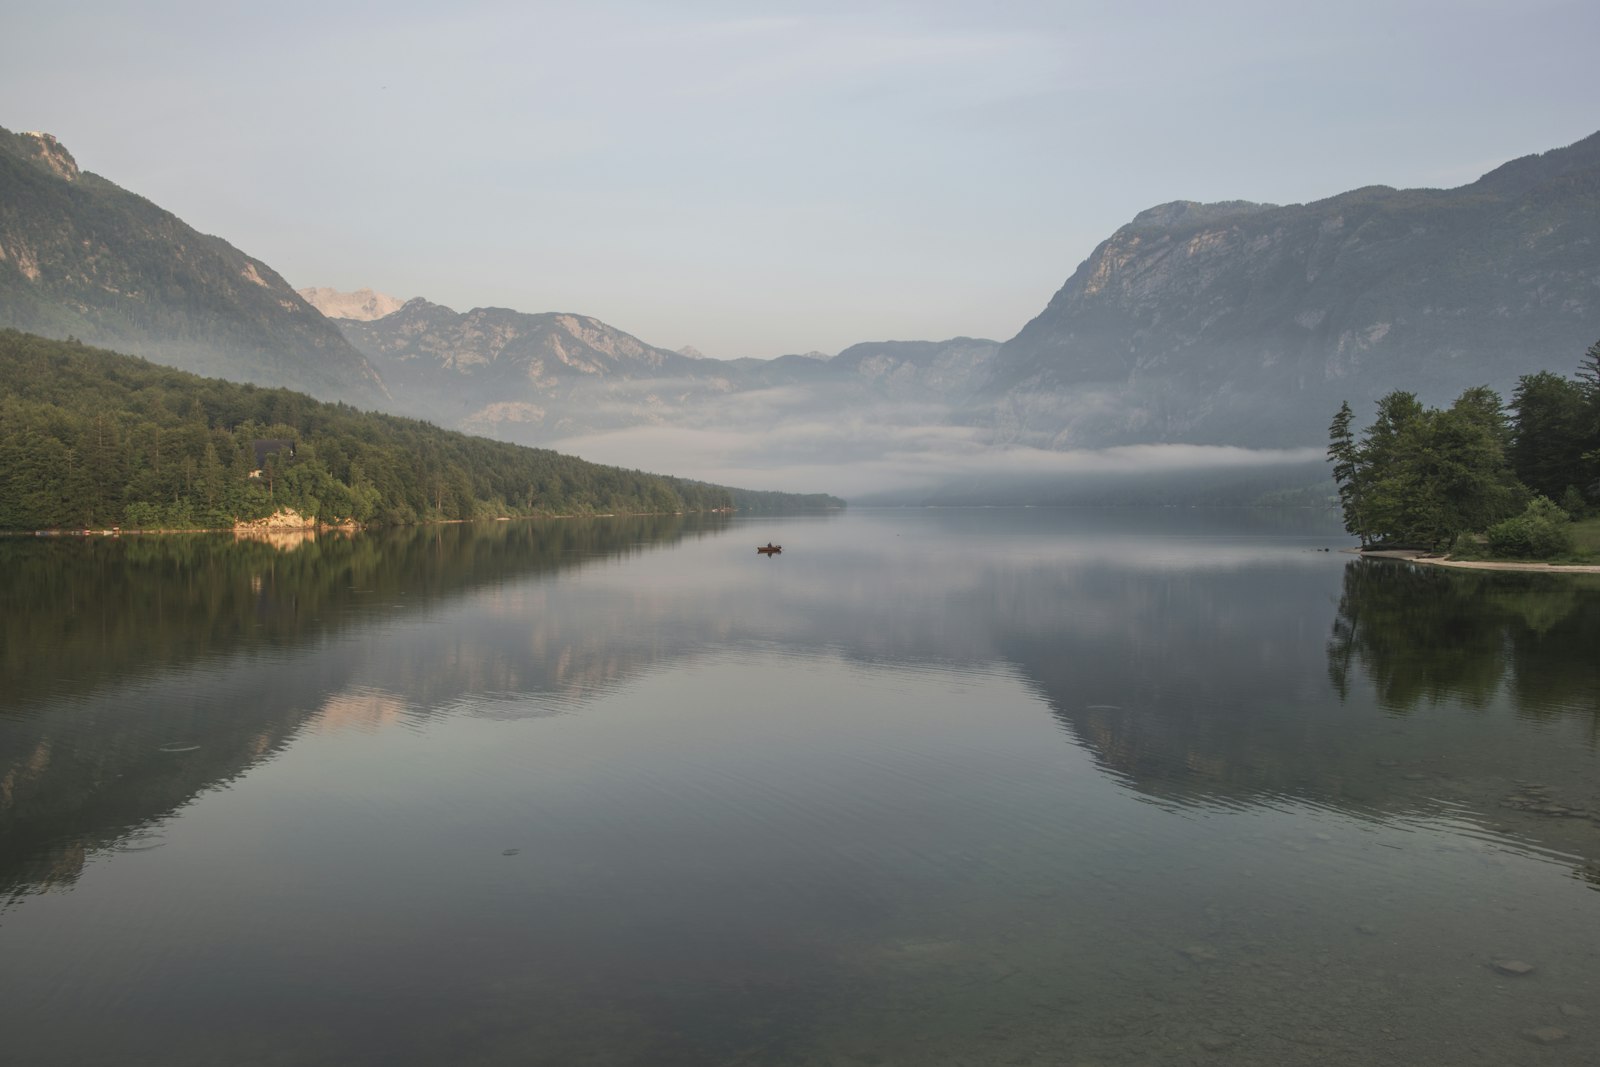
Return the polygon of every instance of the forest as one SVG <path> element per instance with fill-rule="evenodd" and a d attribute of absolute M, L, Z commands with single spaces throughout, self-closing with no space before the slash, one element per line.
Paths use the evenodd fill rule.
<path fill-rule="evenodd" d="M 225 528 L 288 508 L 326 524 L 393 525 L 506 516 L 624 514 L 842 507 L 844 502 L 831 496 L 749 491 L 595 464 L 545 449 L 527 448 L 446 430 L 422 421 L 375 413 L 285 390 L 204 378 L 90 346 L 0 330 L 0 530 Z"/>
<path fill-rule="evenodd" d="M 1358 439 L 1348 403 L 1341 405 L 1330 426 L 1328 451 L 1346 528 L 1366 546 L 1400 546 L 1453 550 L 1464 533 L 1480 534 L 1489 554 L 1499 557 L 1552 559 L 1573 552 L 1572 520 L 1591 514 L 1600 498 L 1600 345 L 1599 341 L 1585 352 L 1574 379 L 1545 371 L 1521 377 L 1508 405 L 1489 387 L 1468 388 L 1448 409 L 1425 408 L 1411 392 L 1395 391 L 1378 400 L 1376 421 Z"/>

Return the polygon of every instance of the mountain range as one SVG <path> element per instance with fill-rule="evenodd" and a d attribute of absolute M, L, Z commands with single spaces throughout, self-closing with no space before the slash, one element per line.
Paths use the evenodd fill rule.
<path fill-rule="evenodd" d="M 1039 315 L 1002 347 L 984 394 L 999 432 L 1046 446 L 1163 441 L 1281 446 L 1312 442 L 1342 399 L 1364 414 L 1383 393 L 1402 387 L 1440 404 L 1472 385 L 1489 384 L 1507 397 L 1521 374 L 1547 369 L 1567 374 L 1600 334 L 1600 133 L 1565 148 L 1509 162 L 1469 185 L 1450 190 L 1367 187 L 1305 205 L 1171 203 L 1144 211 L 1095 249 Z"/>
<path fill-rule="evenodd" d="M 535 445 L 645 428 L 760 435 L 799 425 L 829 462 L 851 459 L 851 435 L 876 435 L 887 449 L 933 434 L 959 438 L 965 447 L 1065 450 L 1133 444 L 1217 444 L 1277 448 L 1316 446 L 1341 399 L 1366 412 L 1379 395 L 1403 387 L 1436 404 L 1475 384 L 1489 384 L 1508 396 L 1519 375 L 1548 368 L 1565 374 L 1600 333 L 1600 133 L 1558 150 L 1509 162 L 1468 185 L 1449 190 L 1366 187 L 1305 205 L 1173 202 L 1143 211 L 1094 249 L 1040 313 L 1009 340 L 883 341 L 852 346 L 836 355 L 722 360 L 661 348 L 584 314 L 481 307 L 459 312 L 421 298 L 402 301 L 370 290 L 292 289 L 270 267 L 110 182 L 83 171 L 53 136 L 0 132 L 0 325 L 90 341 L 211 375 L 291 387 Z"/>
<path fill-rule="evenodd" d="M 350 343 L 365 354 L 389 386 L 401 410 L 483 434 L 530 444 L 642 425 L 708 426 L 726 423 L 723 402 L 758 393 L 768 402 L 779 389 L 791 391 L 790 406 L 797 409 L 858 410 L 886 403 L 920 403 L 957 407 L 977 394 L 1000 347 L 996 342 L 963 338 L 942 342 L 881 342 L 855 345 L 834 357 L 791 355 L 770 359 L 713 360 L 658 348 L 592 317 L 562 313 L 529 314 L 502 308 L 476 308 L 463 313 L 416 297 L 392 313 L 376 318 L 341 318 L 336 321 Z M 315 299 L 337 308 L 333 296 Z"/>

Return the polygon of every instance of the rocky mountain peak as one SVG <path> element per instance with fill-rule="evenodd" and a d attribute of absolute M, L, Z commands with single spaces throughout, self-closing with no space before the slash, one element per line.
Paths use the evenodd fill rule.
<path fill-rule="evenodd" d="M 1448 190 L 1365 186 L 1311 203 L 1274 206 L 1238 201 L 1210 204 L 1177 201 L 1145 210 L 1096 248 L 1033 321 L 1002 347 L 985 394 L 995 400 L 994 426 L 1009 439 L 1062 448 L 1150 441 L 1289 447 L 1312 445 L 1342 400 L 1361 411 L 1394 387 L 1412 389 L 1428 404 L 1446 404 L 1468 386 L 1487 384 L 1508 397 L 1520 374 L 1571 365 L 1600 332 L 1593 252 L 1600 240 L 1600 139 L 1599 133 L 1562 149 L 1509 162 L 1469 186 Z"/>
<path fill-rule="evenodd" d="M 370 288 L 361 288 L 352 292 L 344 292 L 328 287 L 308 287 L 295 290 L 299 295 L 328 318 L 343 319 L 366 322 L 382 318 L 400 309 L 406 303 L 398 298 L 377 292 Z"/>
<path fill-rule="evenodd" d="M 73 156 L 52 134 L 36 131 L 26 131 L 21 136 L 33 146 L 39 161 L 59 177 L 67 181 L 77 181 L 82 174 Z"/>

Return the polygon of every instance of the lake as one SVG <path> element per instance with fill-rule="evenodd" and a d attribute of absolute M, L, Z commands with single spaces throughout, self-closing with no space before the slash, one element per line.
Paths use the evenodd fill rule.
<path fill-rule="evenodd" d="M 1349 541 L 1330 514 L 1192 510 L 945 509 L 782 517 L 682 516 L 439 526 L 271 545 L 219 537 L 0 539 L 0 1038 L 9 1064 L 795 1064 L 1587 1064 L 1600 1060 L 1600 585 L 1578 576 L 1451 572 L 1342 554 Z"/>

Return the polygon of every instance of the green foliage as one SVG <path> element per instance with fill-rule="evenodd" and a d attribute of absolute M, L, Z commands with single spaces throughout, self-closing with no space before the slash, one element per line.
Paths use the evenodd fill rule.
<path fill-rule="evenodd" d="M 616 514 L 728 510 L 745 501 L 757 507 L 843 506 L 835 497 L 762 494 L 588 463 L 576 458 L 446 431 L 421 421 L 365 412 L 292 392 L 201 378 L 130 357 L 11 331 L 0 331 L 0 529 L 97 528 L 216 528 L 290 508 L 328 523 L 394 524 L 518 515 Z M 269 455 L 259 477 L 251 477 L 256 440 L 293 440 L 294 458 L 285 451 Z"/>
<path fill-rule="evenodd" d="M 1375 541 L 1436 547 L 1453 545 L 1462 532 L 1481 528 L 1513 511 L 1523 495 L 1504 457 L 1509 435 L 1499 396 L 1482 387 L 1467 390 L 1448 410 L 1425 409 L 1412 393 L 1397 391 L 1379 400 L 1377 420 L 1358 442 L 1353 436 L 1349 406 L 1343 405 L 1330 427 L 1329 459 L 1333 462 L 1347 529 L 1367 544 Z"/>
<path fill-rule="evenodd" d="M 1580 384 L 1579 387 L 1591 404 L 1600 402 L 1600 340 L 1588 347 L 1581 360 L 1576 376 Z"/>
<path fill-rule="evenodd" d="M 1491 526 L 1486 532 L 1489 550 L 1494 556 L 1535 559 L 1549 559 L 1571 553 L 1573 546 L 1569 515 L 1550 500 L 1541 496 L 1534 499 L 1520 515 Z"/>
<path fill-rule="evenodd" d="M 1574 519 L 1582 518 L 1587 509 L 1587 502 L 1581 492 L 1573 485 L 1568 485 L 1562 495 L 1560 502 L 1561 509 Z"/>
<path fill-rule="evenodd" d="M 1580 486 L 1589 480 L 1589 466 L 1582 457 L 1591 435 L 1594 409 L 1580 384 L 1548 372 L 1522 376 L 1513 397 L 1514 427 L 1511 457 L 1517 475 L 1532 491 L 1554 499 L 1563 496 L 1567 488 Z"/>
<path fill-rule="evenodd" d="M 1343 402 L 1330 426 L 1330 442 L 1327 459 L 1334 464 L 1332 473 L 1338 488 L 1338 495 L 1346 528 L 1352 532 L 1362 531 L 1366 529 L 1363 513 L 1363 483 L 1357 476 L 1361 470 L 1360 454 L 1352 428 L 1353 413 L 1348 402 Z"/>
<path fill-rule="evenodd" d="M 1600 498 L 1600 342 L 1589 347 L 1575 381 L 1546 372 L 1523 376 L 1514 395 L 1509 420 L 1498 395 L 1483 386 L 1465 391 L 1448 410 L 1424 409 L 1412 393 L 1395 391 L 1379 400 L 1377 420 L 1358 442 L 1352 432 L 1349 404 L 1343 404 L 1331 424 L 1329 451 L 1347 528 L 1366 544 L 1374 541 L 1427 546 L 1453 545 L 1462 532 L 1487 530 L 1491 553 L 1525 558 L 1550 558 L 1572 550 L 1565 519 L 1586 513 L 1589 503 Z M 1518 516 L 1531 494 L 1539 498 Z"/>

